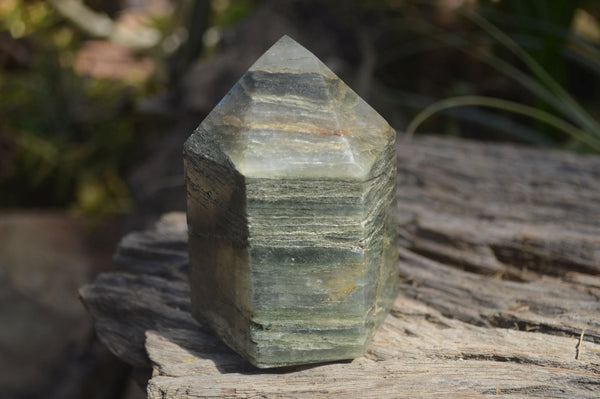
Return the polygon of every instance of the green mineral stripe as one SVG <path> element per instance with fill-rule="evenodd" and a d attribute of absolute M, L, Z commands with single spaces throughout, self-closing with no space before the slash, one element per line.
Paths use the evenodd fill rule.
<path fill-rule="evenodd" d="M 344 345 L 329 349 L 298 349 L 296 350 L 290 349 L 289 345 L 278 348 L 265 348 L 258 352 L 261 355 L 249 356 L 251 361 L 258 367 L 265 368 L 282 367 L 296 365 L 320 363 L 331 361 L 346 359 L 353 359 L 362 356 L 365 350 L 364 345 L 360 346 Z"/>
<path fill-rule="evenodd" d="M 367 239 L 363 237 L 363 232 L 354 230 L 348 231 L 340 231 L 316 230 L 312 231 L 304 229 L 296 229 L 289 231 L 282 230 L 276 231 L 264 231 L 263 233 L 252 230 L 252 235 L 249 241 L 252 245 L 264 245 L 268 243 L 279 247 L 288 246 L 297 246 L 301 245 L 308 246 L 314 246 L 318 245 L 323 246 L 329 245 L 329 248 L 335 249 L 338 247 L 342 249 L 350 250 L 354 247 L 362 247 L 361 242 L 367 242 Z"/>
<path fill-rule="evenodd" d="M 359 180 L 325 179 L 304 179 L 300 178 L 294 179 L 252 178 L 246 179 L 246 192 L 250 200 L 259 199 L 266 201 L 278 201 L 288 199 L 293 199 L 304 198 L 319 203 L 331 199 L 340 200 L 344 198 L 350 199 L 354 198 L 358 199 L 362 198 L 363 194 L 361 190 L 363 182 Z M 318 192 L 318 197 L 308 194 L 312 192 Z"/>
<path fill-rule="evenodd" d="M 356 202 L 348 204 L 342 204 L 339 202 L 323 203 L 317 204 L 288 200 L 276 202 L 247 201 L 248 217 L 257 220 L 264 218 L 276 222 L 285 218 L 301 220 L 330 220 L 333 222 L 338 219 L 342 223 L 352 223 L 359 224 L 364 218 L 364 206 L 361 202 Z"/>
<path fill-rule="evenodd" d="M 287 331 L 291 329 L 311 328 L 315 330 L 352 329 L 359 328 L 363 328 L 366 320 L 364 312 L 360 313 L 356 312 L 348 314 L 339 313 L 334 314 L 323 312 L 310 312 L 310 308 L 305 312 L 292 312 L 275 309 L 267 311 L 261 311 L 260 314 L 254 314 L 251 319 L 254 324 L 262 325 L 262 329 L 275 329 Z"/>
<path fill-rule="evenodd" d="M 251 95 L 256 95 L 267 94 L 282 97 L 291 96 L 304 98 L 308 101 L 313 102 L 331 102 L 332 97 L 340 97 L 344 92 L 340 86 L 344 84 L 338 79 L 328 79 L 319 73 L 285 73 L 256 70 L 247 72 L 242 79 L 242 84 Z"/>
<path fill-rule="evenodd" d="M 267 321 L 277 319 L 269 319 L 266 315 L 277 314 L 283 312 L 289 313 L 288 317 L 307 323 L 314 323 L 315 321 L 309 321 L 305 315 L 337 317 L 341 314 L 353 318 L 364 318 L 364 312 L 374 306 L 374 303 L 367 306 L 362 298 L 358 298 L 351 300 L 349 296 L 343 300 L 331 301 L 328 296 L 324 294 L 320 295 L 294 294 L 285 293 L 273 294 L 267 294 L 257 290 L 254 294 L 254 300 L 252 304 L 254 314 L 261 319 Z"/>
<path fill-rule="evenodd" d="M 346 231 L 363 230 L 360 225 L 362 215 L 342 216 L 337 217 L 329 215 L 270 215 L 265 211 L 259 213 L 254 210 L 248 218 L 249 223 L 253 226 L 253 231 L 266 230 L 273 230 L 271 231 L 286 230 L 292 231 L 299 230 L 308 229 L 315 232 L 322 231 Z"/>
<path fill-rule="evenodd" d="M 317 264 L 328 265 L 337 263 L 342 264 L 355 264 L 364 262 L 364 253 L 362 249 L 356 248 L 350 250 L 339 248 L 324 246 L 306 246 L 302 245 L 292 246 L 263 246 L 253 244 L 250 249 L 250 254 L 253 264 L 281 264 L 312 265 Z"/>

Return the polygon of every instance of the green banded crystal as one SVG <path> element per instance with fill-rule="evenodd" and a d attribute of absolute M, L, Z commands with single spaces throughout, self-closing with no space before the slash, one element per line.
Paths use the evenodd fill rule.
<path fill-rule="evenodd" d="M 285 35 L 256 62 L 205 119 L 185 143 L 184 156 L 188 213 L 192 314 L 234 350 L 258 367 L 264 368 L 306 364 L 353 358 L 363 355 L 375 331 L 388 312 L 397 293 L 397 253 L 395 213 L 395 133 L 385 120 L 311 53 Z"/>

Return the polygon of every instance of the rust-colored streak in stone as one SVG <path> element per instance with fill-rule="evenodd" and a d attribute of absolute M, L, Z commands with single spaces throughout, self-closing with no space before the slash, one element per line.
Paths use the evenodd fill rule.
<path fill-rule="evenodd" d="M 348 135 L 348 131 L 344 130 L 338 130 L 334 131 L 318 131 L 314 133 L 325 136 L 344 136 Z"/>

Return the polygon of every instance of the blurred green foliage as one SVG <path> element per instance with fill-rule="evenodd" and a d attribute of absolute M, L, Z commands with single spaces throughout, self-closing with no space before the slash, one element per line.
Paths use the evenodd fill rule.
<path fill-rule="evenodd" d="M 596 0 L 532 0 L 528 1 L 510 0 L 505 0 L 501 2 L 492 2 L 488 0 L 482 4 L 482 13 L 486 13 L 490 22 L 496 23 L 501 26 L 503 31 L 511 35 L 514 42 L 526 50 L 528 55 L 559 85 L 564 88 L 569 88 L 571 93 L 576 91 L 570 83 L 571 78 L 583 64 L 592 69 L 592 73 L 600 76 L 600 65 L 597 61 L 599 43 L 586 42 L 586 38 L 578 37 L 576 16 L 578 12 L 583 13 L 591 12 L 598 14 L 600 2 Z M 582 53 L 579 59 L 570 57 L 577 42 L 583 42 L 591 49 L 593 54 Z M 534 101 L 535 107 L 548 112 L 554 112 L 552 105 L 538 96 Z M 553 138 L 560 138 L 556 131 L 541 124 L 536 124 L 537 130 Z M 597 79 L 593 79 L 587 83 L 600 89 Z M 600 132 L 591 132 L 594 137 L 600 140 Z M 536 75 L 535 79 L 544 86 L 545 82 Z M 598 21 L 591 20 L 587 23 L 594 24 L 598 27 Z M 588 129 L 595 129 L 600 126 L 591 124 Z"/>
<path fill-rule="evenodd" d="M 600 50 L 599 1 L 595 0 L 378 0 L 364 0 L 363 4 L 385 15 L 392 20 L 392 43 L 387 43 L 378 67 L 379 76 L 385 84 L 384 89 L 401 109 L 410 109 L 409 114 L 416 115 L 408 127 L 409 132 L 430 116 L 435 115 L 428 124 L 429 129 L 438 133 L 449 132 L 475 138 L 507 138 L 537 145 L 565 147 L 581 151 L 600 152 Z"/>
<path fill-rule="evenodd" d="M 221 29 L 236 23 L 257 4 L 257 0 L 203 0 L 199 1 L 183 0 L 175 2 L 172 10 L 150 15 L 149 25 L 161 35 L 157 45 L 137 51 L 153 60 L 153 74 L 144 79 L 134 78 L 111 79 L 79 75 L 74 67 L 79 52 L 91 37 L 52 7 L 53 1 L 33 0 L 1 0 L 0 5 L 0 142 L 0 156 L 7 152 L 0 166 L 0 207 L 66 207 L 77 212 L 98 216 L 126 212 L 131 209 L 131 197 L 123 177 L 130 166 L 137 161 L 144 144 L 153 133 L 144 125 L 135 109 L 137 101 L 175 84 L 198 57 L 214 55 Z M 206 40 L 206 33 L 209 29 L 217 40 Z M 116 17 L 115 9 L 94 11 L 106 11 Z M 2 49 L 8 49 L 7 57 L 3 57 Z M 107 41 L 111 38 L 98 38 Z"/>
<path fill-rule="evenodd" d="M 496 9 L 504 11 L 513 16 L 516 23 L 514 27 L 515 32 L 523 37 L 535 38 L 537 42 L 536 46 L 530 48 L 529 52 L 538 63 L 545 66 L 546 70 L 557 80 L 564 82 L 566 75 L 564 58 L 559 55 L 565 43 L 564 36 L 553 34 L 552 30 L 566 32 L 570 31 L 575 11 L 586 2 L 579 0 L 530 0 L 526 1 L 518 0 L 505 0 L 501 3 L 488 3 L 488 7 L 491 6 Z M 542 30 L 530 21 L 537 21 L 537 26 L 541 23 L 550 28 Z"/>
<path fill-rule="evenodd" d="M 135 97 L 143 93 L 143 89 L 119 82 L 78 76 L 73 69 L 74 52 L 80 39 L 77 32 L 64 23 L 45 2 L 13 0 L 3 3 L 0 13 L 0 22 L 3 28 L 9 31 L 15 44 L 24 47 L 31 57 L 25 65 L 0 71 L 0 118 L 2 122 L 0 134 L 9 135 L 15 144 L 15 159 L 11 176 L 0 182 L 0 205 L 15 207 L 34 206 L 69 207 L 75 210 L 93 214 L 117 213 L 127 211 L 130 205 L 128 189 L 120 176 L 123 169 L 130 160 L 129 153 L 135 143 L 135 121 L 130 111 Z"/>

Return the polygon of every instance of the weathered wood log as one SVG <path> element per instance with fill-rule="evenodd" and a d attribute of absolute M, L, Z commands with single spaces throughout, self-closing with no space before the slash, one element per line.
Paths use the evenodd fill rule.
<path fill-rule="evenodd" d="M 189 314 L 185 214 L 176 213 L 165 216 L 154 230 L 129 234 L 123 239 L 115 257 L 126 271 L 101 275 L 94 284 L 81 288 L 81 297 L 94 318 L 98 336 L 111 351 L 130 364 L 154 369 L 147 390 L 150 398 L 241 397 L 481 397 L 485 396 L 587 398 L 600 396 L 600 157 L 436 138 L 419 137 L 409 142 L 400 141 L 398 151 L 399 180 L 398 190 L 401 237 L 400 253 L 401 293 L 365 358 L 316 366 L 271 370 L 257 370 L 202 328 Z"/>

